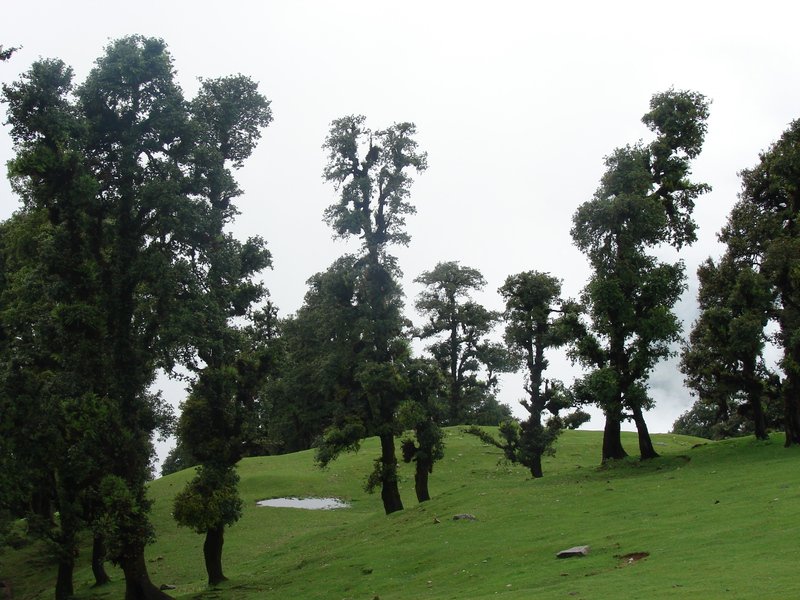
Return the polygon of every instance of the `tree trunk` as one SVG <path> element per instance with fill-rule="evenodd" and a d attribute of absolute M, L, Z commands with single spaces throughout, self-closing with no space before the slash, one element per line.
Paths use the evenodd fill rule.
<path fill-rule="evenodd" d="M 224 524 L 217 527 L 207 530 L 203 549 L 206 569 L 208 576 L 208 584 L 211 586 L 216 585 L 228 579 L 223 574 L 221 559 L 224 541 Z"/>
<path fill-rule="evenodd" d="M 139 549 L 134 555 L 123 558 L 120 562 L 125 578 L 126 587 L 125 590 L 125 600 L 171 600 L 171 596 L 168 595 L 155 586 L 151 581 L 145 563 L 143 549 Z"/>
<path fill-rule="evenodd" d="M 798 398 L 797 389 L 793 376 L 788 374 L 782 388 L 784 405 L 785 447 L 789 447 L 793 445 L 800 445 L 800 398 Z"/>
<path fill-rule="evenodd" d="M 428 482 L 429 474 L 432 470 L 432 464 L 428 464 L 428 461 L 421 461 L 417 457 L 415 475 L 415 490 L 418 502 L 424 502 L 430 500 L 430 496 L 428 488 Z"/>
<path fill-rule="evenodd" d="M 621 417 L 617 414 L 610 414 L 606 412 L 606 417 L 604 429 L 602 453 L 602 462 L 609 460 L 626 458 L 627 454 L 622 445 L 621 440 Z"/>
<path fill-rule="evenodd" d="M 67 600 L 73 597 L 74 593 L 73 584 L 73 576 L 75 556 L 73 551 L 65 551 L 63 547 L 59 559 L 55 592 L 55 600 Z"/>
<path fill-rule="evenodd" d="M 745 386 L 747 397 L 747 402 L 752 412 L 752 416 L 755 436 L 757 439 L 764 440 L 768 438 L 766 430 L 766 425 L 762 402 L 762 395 L 765 388 L 755 373 L 756 363 L 756 356 L 749 361 L 745 361 L 743 372 L 745 379 Z"/>
<path fill-rule="evenodd" d="M 532 456 L 530 468 L 530 471 L 533 478 L 543 478 L 542 461 L 542 454 L 537 453 Z"/>
<path fill-rule="evenodd" d="M 110 582 L 110 578 L 105 570 L 104 564 L 105 560 L 105 548 L 103 536 L 99 534 L 95 534 L 93 539 L 92 560 L 92 571 L 95 578 L 95 587 L 103 585 Z"/>
<path fill-rule="evenodd" d="M 641 460 L 647 460 L 659 457 L 659 454 L 655 451 L 641 408 L 635 405 L 632 410 L 637 429 L 640 454 Z"/>
<path fill-rule="evenodd" d="M 381 495 L 385 511 L 387 515 L 397 511 L 403 510 L 403 505 L 400 497 L 397 479 L 397 461 L 395 452 L 394 437 L 391 433 L 382 433 L 380 437 L 382 453 L 381 457 L 382 469 L 381 479 L 382 481 L 382 488 Z"/>
<path fill-rule="evenodd" d="M 766 426 L 761 399 L 759 398 L 750 401 L 753 412 L 754 430 L 755 437 L 760 440 L 765 440 L 769 437 L 766 430 Z"/>

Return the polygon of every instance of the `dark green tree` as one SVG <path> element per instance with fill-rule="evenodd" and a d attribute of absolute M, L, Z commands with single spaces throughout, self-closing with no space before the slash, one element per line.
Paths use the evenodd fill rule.
<path fill-rule="evenodd" d="M 364 346 L 359 334 L 361 314 L 355 301 L 358 282 L 355 256 L 346 255 L 336 260 L 326 271 L 314 275 L 307 282 L 309 287 L 302 306 L 296 314 L 282 321 L 280 340 L 282 352 L 277 361 L 278 374 L 269 384 L 266 394 L 269 405 L 264 416 L 267 443 L 274 452 L 291 452 L 312 448 L 327 428 L 357 408 L 358 404 L 355 400 L 358 390 L 354 377 L 358 355 Z"/>
<path fill-rule="evenodd" d="M 360 341 L 354 378 L 358 385 L 363 408 L 355 412 L 364 430 L 380 438 L 381 454 L 371 481 L 380 483 L 385 512 L 389 514 L 403 508 L 397 483 L 397 462 L 395 445 L 396 409 L 402 399 L 403 383 L 396 361 L 406 347 L 401 297 L 396 261 L 388 252 L 390 244 L 408 244 L 409 237 L 405 230 L 406 217 L 416 211 L 410 201 L 411 171 L 422 172 L 426 167 L 426 154 L 418 151 L 413 123 L 400 123 L 374 132 L 366 128 L 364 116 L 348 116 L 334 121 L 323 147 L 328 153 L 328 161 L 324 171 L 325 180 L 332 183 L 340 193 L 338 201 L 326 210 L 325 219 L 338 235 L 345 238 L 355 236 L 361 240 L 361 254 L 355 265 L 358 272 L 354 307 L 360 312 L 357 334 Z M 330 451 L 336 446 L 333 441 L 343 439 L 339 433 L 331 432 L 324 437 Z M 348 440 L 340 449 L 351 447 L 355 440 Z M 322 456 L 335 457 L 335 452 L 323 452 Z"/>
<path fill-rule="evenodd" d="M 699 154 L 705 134 L 709 105 L 703 96 L 693 92 L 671 90 L 653 96 L 648 113 L 641 119 L 656 136 L 650 144 L 640 143 L 615 150 L 605 161 L 607 169 L 592 200 L 581 205 L 573 217 L 572 237 L 578 248 L 586 254 L 594 272 L 582 296 L 591 320 L 591 326 L 576 326 L 572 356 L 593 370 L 580 381 L 576 391 L 581 400 L 594 403 L 602 408 L 606 416 L 602 460 L 625 457 L 626 453 L 621 443 L 620 424 L 627 410 L 638 428 L 640 454 L 643 459 L 656 457 L 643 414 L 653 403 L 647 391 L 647 378 L 657 362 L 671 354 L 671 345 L 679 340 L 680 325 L 672 311 L 684 287 L 683 265 L 661 263 L 647 253 L 658 246 L 669 245 L 679 249 L 697 239 L 692 214 L 695 200 L 709 189 L 707 185 L 689 181 L 690 161 Z"/>
<path fill-rule="evenodd" d="M 176 498 L 174 514 L 178 522 L 205 533 L 204 554 L 209 586 L 225 580 L 221 561 L 225 527 L 238 520 L 235 466 L 242 456 L 246 443 L 247 426 L 254 418 L 257 390 L 246 389 L 261 383 L 242 376 L 242 366 L 265 376 L 269 360 L 265 352 L 257 357 L 243 330 L 241 320 L 250 320 L 254 306 L 265 298 L 266 290 L 254 278 L 272 262 L 262 239 L 253 237 L 242 244 L 226 231 L 237 213 L 233 200 L 242 193 L 230 170 L 240 168 L 253 151 L 262 131 L 272 119 L 268 101 L 257 91 L 257 84 L 244 75 L 201 81 L 200 91 L 190 104 L 190 118 L 195 140 L 191 156 L 194 198 L 202 204 L 202 218 L 190 263 L 192 278 L 186 301 L 192 308 L 181 328 L 190 331 L 193 357 L 186 365 L 197 373 L 179 425 L 180 441 L 187 452 L 199 460 L 201 466 L 196 476 Z M 207 504 L 200 502 L 204 498 L 211 498 Z"/>
<path fill-rule="evenodd" d="M 81 366 L 80 390 L 99 403 L 103 418 L 102 438 L 93 442 L 105 453 L 104 478 L 98 483 L 94 527 L 106 534 L 108 557 L 123 568 L 127 599 L 168 597 L 150 581 L 143 550 L 154 534 L 147 516 L 150 504 L 146 492 L 152 454 L 151 434 L 165 423 L 165 413 L 158 395 L 148 392 L 158 368 L 170 369 L 192 344 L 185 328 L 194 297 L 192 259 L 197 250 L 198 230 L 207 224 L 207 217 L 196 200 L 193 174 L 199 167 L 194 122 L 181 92 L 175 83 L 171 59 L 163 41 L 135 36 L 112 42 L 85 81 L 71 95 L 71 72 L 55 62 L 40 61 L 28 79 L 5 89 L 18 156 L 12 167 L 13 183 L 25 202 L 34 202 L 57 233 L 55 251 L 73 266 L 58 269 L 49 282 L 55 290 L 70 289 L 75 301 L 65 316 L 64 349 L 90 342 L 97 367 Z M 89 401 L 81 400 L 79 410 L 91 414 Z"/>
<path fill-rule="evenodd" d="M 729 253 L 716 264 L 710 258 L 698 268 L 699 289 L 698 302 L 701 313 L 690 334 L 690 343 L 682 352 L 681 369 L 686 375 L 686 382 L 704 401 L 716 404 L 718 421 L 725 422 L 730 416 L 731 403 L 741 394 L 744 401 L 738 408 L 750 417 L 756 438 L 767 439 L 767 426 L 762 400 L 768 388 L 770 376 L 763 362 L 762 354 L 766 340 L 765 329 L 774 305 L 773 292 L 768 282 L 757 270 L 757 265 L 733 258 Z"/>
<path fill-rule="evenodd" d="M 784 352 L 779 366 L 785 375 L 781 387 L 784 403 L 785 445 L 800 444 L 800 333 L 800 276 L 797 266 L 800 255 L 800 243 L 798 219 L 800 212 L 800 121 L 793 121 L 775 144 L 761 154 L 759 162 L 756 166 L 741 173 L 743 186 L 739 201 L 721 238 L 734 256 L 756 255 L 760 262 L 760 273 L 769 281 L 778 299 L 774 317 L 780 327 L 776 339 Z"/>
<path fill-rule="evenodd" d="M 90 202 L 97 188 L 82 151 L 83 123 L 70 104 L 72 72 L 59 60 L 37 62 L 17 83 L 3 88 L 17 157 L 8 164 L 12 184 L 22 200 L 22 208 L 6 223 L 2 243 L 4 281 L 0 327 L 6 332 L 3 354 L 4 421 L 10 429 L 2 436 L 15 441 L 14 456 L 30 477 L 31 512 L 42 521 L 45 535 L 55 542 L 59 562 L 55 596 L 67 598 L 73 594 L 72 575 L 78 530 L 90 520 L 97 507 L 96 494 L 99 479 L 108 466 L 105 450 L 92 444 L 109 440 L 105 433 L 109 420 L 100 392 L 107 359 L 97 350 L 104 337 L 104 324 L 96 306 L 102 295 L 86 224 L 94 210 Z M 108 580 L 98 555 L 93 562 L 98 584 Z"/>
<path fill-rule="evenodd" d="M 548 274 L 534 271 L 528 271 L 508 277 L 499 291 L 505 302 L 505 340 L 514 358 L 523 366 L 525 373 L 524 388 L 528 397 L 520 402 L 530 415 L 520 426 L 518 461 L 529 469 L 535 479 L 543 476 L 541 460 L 544 454 L 550 452 L 555 441 L 565 424 L 559 417 L 559 411 L 570 408 L 572 403 L 570 395 L 561 382 L 544 380 L 543 375 L 548 365 L 545 353 L 548 349 L 559 347 L 567 343 L 570 329 L 564 325 L 565 313 L 576 312 L 575 304 L 561 299 L 561 282 Z M 552 414 L 546 424 L 541 421 L 545 410 Z"/>
<path fill-rule="evenodd" d="M 446 422 L 450 424 L 475 423 L 484 405 L 492 400 L 497 384 L 496 373 L 509 370 L 509 358 L 500 345 L 489 341 L 488 337 L 498 320 L 500 314 L 488 310 L 470 298 L 471 292 L 482 289 L 486 282 L 479 271 L 452 261 L 438 263 L 432 270 L 422 273 L 415 281 L 426 286 L 417 298 L 415 306 L 426 320 L 417 334 L 423 340 L 434 339 L 427 349 L 440 366 L 448 384 L 448 407 Z"/>
<path fill-rule="evenodd" d="M 413 431 L 413 436 L 406 437 L 401 444 L 403 458 L 406 463 L 415 462 L 415 490 L 418 502 L 430 501 L 428 482 L 433 471 L 434 463 L 444 457 L 444 433 L 440 425 L 444 411 L 445 381 L 437 364 L 430 360 L 408 358 L 406 362 L 407 398 L 398 409 L 398 420 L 402 428 Z"/>

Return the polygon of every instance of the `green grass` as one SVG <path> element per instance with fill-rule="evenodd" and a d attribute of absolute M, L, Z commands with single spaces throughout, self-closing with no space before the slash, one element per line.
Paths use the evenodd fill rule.
<path fill-rule="evenodd" d="M 676 435 L 655 435 L 654 440 L 662 458 L 644 463 L 632 459 L 598 467 L 601 432 L 567 432 L 559 439 L 556 457 L 544 461 L 545 478 L 533 481 L 525 469 L 501 462 L 498 450 L 484 445 L 476 437 L 448 428 L 446 458 L 436 466 L 430 482 L 432 501 L 420 505 L 414 500 L 412 466 L 403 465 L 401 487 L 406 510 L 385 517 L 379 495 L 364 494 L 360 486 L 379 450 L 375 440 L 367 440 L 359 454 L 343 456 L 325 472 L 314 467 L 310 451 L 286 456 L 247 459 L 240 464 L 241 488 L 246 507 L 242 520 L 227 531 L 223 565 L 230 580 L 214 590 L 205 586 L 201 536 L 177 527 L 170 517 L 171 499 L 189 477 L 188 471 L 157 480 L 151 486 L 158 540 L 146 553 L 153 582 L 175 584 L 174 597 L 203 599 L 318 598 L 330 599 L 469 598 L 753 598 L 794 597 L 800 594 L 796 568 L 800 537 L 800 448 L 782 448 L 782 436 L 763 443 L 747 438 L 713 443 Z M 51 598 L 55 572 L 51 563 L 35 558 L 35 546 L 18 551 L 5 550 L 1 556 L 0 579 L 13 580 L 15 599 Z M 256 500 L 287 495 L 339 497 L 352 502 L 351 509 L 320 511 L 256 507 Z M 75 578 L 78 598 L 122 598 L 122 573 L 110 568 L 115 583 L 92 591 L 88 547 L 81 555 Z M 587 557 L 558 560 L 554 554 L 575 544 L 592 546 Z M 630 565 L 620 556 L 639 551 L 650 555 Z M 628 451 L 636 451 L 635 434 L 623 434 Z M 457 513 L 473 513 L 478 521 L 452 521 Z"/>

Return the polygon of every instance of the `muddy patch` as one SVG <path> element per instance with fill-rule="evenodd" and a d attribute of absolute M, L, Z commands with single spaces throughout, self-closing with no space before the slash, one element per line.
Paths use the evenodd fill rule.
<path fill-rule="evenodd" d="M 650 556 L 650 552 L 634 552 L 619 556 L 615 556 L 620 560 L 620 565 L 624 566 L 633 564 Z"/>

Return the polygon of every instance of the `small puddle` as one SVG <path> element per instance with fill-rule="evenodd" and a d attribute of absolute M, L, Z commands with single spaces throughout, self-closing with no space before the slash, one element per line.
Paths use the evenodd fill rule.
<path fill-rule="evenodd" d="M 327 510 L 343 508 L 349 508 L 349 504 L 336 498 L 307 498 L 285 497 L 283 498 L 275 498 L 258 501 L 256 505 L 267 507 L 294 508 L 312 510 Z"/>

